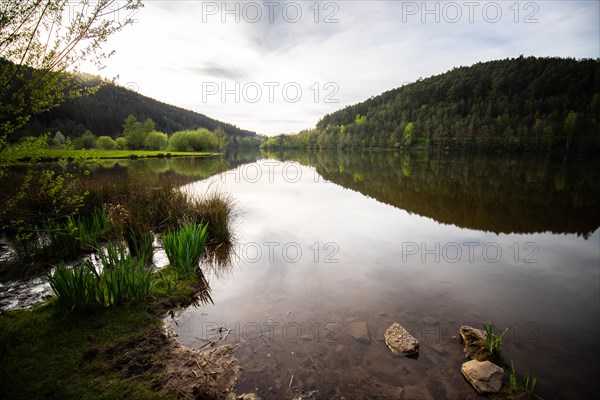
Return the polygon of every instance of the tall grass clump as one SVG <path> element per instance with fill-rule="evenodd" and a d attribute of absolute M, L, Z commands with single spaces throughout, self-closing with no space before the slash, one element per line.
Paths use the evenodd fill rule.
<path fill-rule="evenodd" d="M 228 194 L 214 191 L 203 196 L 193 204 L 197 218 L 208 223 L 208 235 L 211 241 L 222 243 L 230 243 L 232 239 L 229 224 L 232 217 L 232 213 L 235 207 L 233 198 Z"/>
<path fill-rule="evenodd" d="M 487 348 L 492 358 L 501 358 L 501 341 L 503 337 L 507 332 L 509 328 L 506 328 L 503 333 L 499 336 L 493 333 L 493 328 L 491 322 L 483 324 L 486 334 L 486 342 Z"/>
<path fill-rule="evenodd" d="M 123 245 L 117 245 L 109 244 L 104 252 L 100 251 L 100 256 L 102 267 L 102 271 L 100 275 L 101 285 L 105 292 L 106 306 L 116 304 L 128 301 L 136 301 L 143 300 L 150 296 L 153 287 L 152 270 L 145 267 L 145 260 L 142 258 L 135 259 L 127 255 Z"/>
<path fill-rule="evenodd" d="M 199 271 L 199 262 L 203 252 L 207 236 L 207 224 L 198 224 L 192 223 L 185 225 L 177 231 L 169 231 L 162 235 L 163 246 L 171 266 L 177 271 L 179 275 L 187 277 L 195 277 Z"/>
<path fill-rule="evenodd" d="M 123 245 L 117 245 L 109 244 L 104 251 L 99 251 L 102 267 L 99 273 L 90 261 L 83 262 L 80 266 L 72 268 L 66 267 L 64 262 L 57 266 L 53 274 L 48 275 L 49 283 L 58 298 L 59 304 L 70 313 L 78 313 L 94 308 L 107 307 L 130 301 L 140 301 L 146 299 L 152 294 L 153 284 L 152 270 L 145 267 L 145 260 L 132 258 L 127 254 Z"/>
<path fill-rule="evenodd" d="M 59 264 L 55 269 L 54 273 L 48 276 L 48 280 L 51 287 L 57 296 L 59 304 L 69 312 L 77 313 L 104 304 L 104 292 L 101 286 L 99 277 L 94 267 L 90 261 L 86 261 L 76 268 L 72 268 L 66 267 L 64 263 Z"/>

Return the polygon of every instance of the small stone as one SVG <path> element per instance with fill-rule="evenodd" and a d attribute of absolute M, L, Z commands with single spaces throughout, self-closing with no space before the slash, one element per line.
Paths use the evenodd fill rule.
<path fill-rule="evenodd" d="M 358 342 L 364 344 L 369 344 L 371 341 L 366 322 L 352 322 L 347 324 L 347 333 L 351 336 Z"/>
<path fill-rule="evenodd" d="M 470 382 L 477 392 L 481 394 L 486 393 L 498 393 L 502 386 L 502 379 L 504 375 L 504 370 L 498 366 L 489 361 L 470 360 L 462 365 L 461 370 L 466 379 Z"/>
<path fill-rule="evenodd" d="M 388 316 L 387 312 L 383 311 L 381 311 L 376 314 L 378 317 L 382 317 L 383 318 Z"/>
<path fill-rule="evenodd" d="M 391 395 L 393 399 L 397 399 L 398 400 L 402 399 L 402 396 L 404 392 L 404 390 L 402 386 L 397 386 L 392 390 Z"/>
<path fill-rule="evenodd" d="M 312 336 L 308 335 L 303 335 L 299 338 L 303 341 L 312 341 Z"/>
<path fill-rule="evenodd" d="M 395 354 L 406 356 L 418 354 L 419 349 L 419 341 L 414 337 L 399 324 L 394 322 L 386 331 L 384 335 L 387 347 Z"/>

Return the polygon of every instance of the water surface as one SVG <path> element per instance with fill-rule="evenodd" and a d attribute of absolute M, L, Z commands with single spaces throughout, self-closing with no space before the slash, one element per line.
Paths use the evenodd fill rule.
<path fill-rule="evenodd" d="M 538 393 L 547 399 L 590 398 L 598 392 L 599 320 L 600 313 L 598 163 L 566 160 L 399 155 L 395 153 L 305 153 L 269 154 L 259 161 L 246 163 L 208 179 L 189 184 L 185 189 L 200 192 L 217 188 L 234 194 L 241 214 L 234 227 L 237 239 L 232 249 L 230 263 L 205 266 L 215 304 L 189 310 L 173 325 L 182 343 L 207 350 L 214 343 L 240 343 L 237 355 L 245 370 L 238 386 L 239 391 L 255 391 L 264 398 L 282 399 L 317 390 L 319 398 L 396 398 L 443 399 L 478 398 L 475 392 L 459 373 L 464 358 L 457 337 L 459 326 L 492 321 L 498 332 L 509 326 L 502 351 L 521 373 L 529 372 L 538 376 Z M 422 344 L 418 359 L 393 357 L 383 341 L 383 332 L 393 322 L 401 322 Z M 354 338 L 352 329 L 364 323 L 368 328 L 368 338 Z"/>

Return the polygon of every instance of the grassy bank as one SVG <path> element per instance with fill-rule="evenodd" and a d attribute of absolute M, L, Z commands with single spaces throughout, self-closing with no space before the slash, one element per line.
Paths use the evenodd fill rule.
<path fill-rule="evenodd" d="M 0 392 L 4 398 L 19 399 L 113 399 L 117 398 L 140 399 L 173 399 L 181 397 L 177 389 L 166 385 L 165 365 L 170 362 L 172 344 L 162 331 L 161 316 L 169 308 L 192 303 L 197 292 L 203 288 L 192 280 L 177 279 L 172 270 L 162 272 L 162 278 L 169 274 L 176 282 L 175 288 L 158 285 L 151 300 L 146 302 L 134 302 L 86 313 L 74 315 L 66 313 L 55 298 L 31 310 L 10 311 L 0 315 Z"/>
<path fill-rule="evenodd" d="M 190 157 L 205 157 L 210 156 L 214 153 L 206 152 L 178 152 L 156 151 L 134 150 L 85 150 L 63 149 L 35 149 L 37 150 L 17 151 L 9 153 L 5 156 L 11 161 L 26 161 L 34 159 L 44 161 L 52 161 L 71 158 L 76 159 L 126 159 L 149 158 Z"/>

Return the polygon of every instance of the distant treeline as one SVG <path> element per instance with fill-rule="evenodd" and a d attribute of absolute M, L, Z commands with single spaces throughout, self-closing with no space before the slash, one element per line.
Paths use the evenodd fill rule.
<path fill-rule="evenodd" d="M 64 136 L 74 138 L 80 137 L 87 131 L 91 132 L 96 136 L 108 136 L 115 139 L 124 135 L 123 121 L 131 114 L 141 121 L 150 119 L 155 123 L 155 130 L 169 134 L 179 131 L 203 128 L 214 131 L 220 128 L 227 135 L 230 145 L 234 146 L 241 145 L 243 140 L 245 145 L 259 146 L 260 139 L 255 132 L 248 131 L 231 124 L 215 120 L 204 115 L 161 102 L 142 95 L 132 90 L 110 83 L 105 83 L 93 94 L 66 101 L 58 107 L 42 114 L 33 116 L 27 125 L 18 131 L 13 140 L 26 136 L 36 136 L 48 132 L 52 133 L 61 132 Z M 97 85 L 101 81 L 96 77 L 88 77 L 87 85 Z"/>
<path fill-rule="evenodd" d="M 600 149 L 600 60 L 522 57 L 518 58 L 479 63 L 469 67 L 459 67 L 440 75 L 422 79 L 325 116 L 319 121 L 315 129 L 303 131 L 295 135 L 282 135 L 271 138 L 262 145 L 269 148 L 407 148 L 415 146 L 457 150 L 476 149 L 528 151 L 547 152 L 552 150 L 571 151 L 596 151 Z"/>

